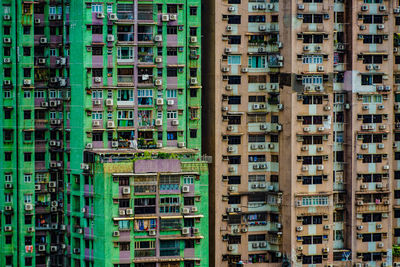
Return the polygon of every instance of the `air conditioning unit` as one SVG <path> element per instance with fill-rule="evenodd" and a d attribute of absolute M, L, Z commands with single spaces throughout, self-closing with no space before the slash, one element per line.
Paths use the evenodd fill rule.
<path fill-rule="evenodd" d="M 306 45 L 304 46 L 303 47 L 303 51 L 309 51 L 310 49 L 311 48 L 307 45 Z"/>
<path fill-rule="evenodd" d="M 120 217 L 121 216 L 125 215 L 125 210 L 124 209 L 120 209 L 119 212 Z"/>
<path fill-rule="evenodd" d="M 110 13 L 109 16 L 109 20 L 113 21 L 118 19 L 117 15 L 113 13 Z"/>
<path fill-rule="evenodd" d="M 156 63 L 162 63 L 162 57 L 160 56 L 161 57 L 156 57 L 155 60 Z M 143 80 L 143 77 L 142 78 Z"/>
<path fill-rule="evenodd" d="M 56 15 L 54 14 L 52 14 L 48 16 L 48 19 L 51 20 L 56 20 Z"/>
<path fill-rule="evenodd" d="M 228 251 L 233 251 L 234 250 L 234 246 L 232 245 L 228 245 Z"/>
<path fill-rule="evenodd" d="M 3 38 L 3 42 L 7 44 L 11 43 L 11 38 Z"/>
<path fill-rule="evenodd" d="M 190 227 L 183 227 L 182 230 L 182 235 L 185 235 L 190 234 Z"/>
<path fill-rule="evenodd" d="M 110 99 L 106 99 L 106 106 L 113 106 L 113 99 L 109 98 Z"/>
<path fill-rule="evenodd" d="M 298 10 L 304 10 L 305 8 L 304 4 L 298 4 L 297 8 L 298 6 Z"/>
<path fill-rule="evenodd" d="M 111 143 L 112 148 L 118 148 L 118 141 L 112 141 L 112 145 Z"/>
<path fill-rule="evenodd" d="M 122 188 L 122 194 L 130 194 L 130 187 L 128 186 L 126 186 Z"/>
<path fill-rule="evenodd" d="M 182 211 L 183 214 L 189 214 L 190 213 L 190 209 L 188 208 L 183 208 Z"/>
<path fill-rule="evenodd" d="M 182 193 L 189 193 L 190 191 L 190 187 L 188 185 L 184 185 L 184 187 L 183 185 L 181 189 Z"/>
<path fill-rule="evenodd" d="M 25 204 L 25 209 L 26 211 L 30 211 L 33 210 L 33 205 L 31 204 Z"/>
<path fill-rule="evenodd" d="M 157 86 L 161 86 L 162 84 L 162 79 L 156 79 L 155 82 L 156 87 Z"/>
<path fill-rule="evenodd" d="M 5 211 L 12 211 L 13 209 L 13 207 L 11 206 L 6 206 L 4 207 Z"/>
<path fill-rule="evenodd" d="M 379 248 L 383 248 L 384 247 L 384 243 L 378 243 L 377 246 Z"/>
<path fill-rule="evenodd" d="M 325 253 L 329 253 L 329 248 L 322 248 L 322 252 Z"/>
<path fill-rule="evenodd" d="M 168 100 L 167 101 L 167 105 L 172 106 L 170 105 L 174 105 L 174 100 L 170 99 Z"/>
<path fill-rule="evenodd" d="M 5 232 L 11 232 L 12 230 L 12 226 L 5 226 L 4 229 Z"/>
<path fill-rule="evenodd" d="M 193 43 L 197 43 L 197 41 L 198 41 L 196 36 L 191 36 L 190 38 L 190 42 Z"/>
<path fill-rule="evenodd" d="M 171 125 L 174 126 L 178 126 L 179 124 L 179 120 L 172 120 Z"/>
<path fill-rule="evenodd" d="M 47 38 L 45 37 L 41 37 L 39 40 L 40 43 L 42 44 L 46 44 L 47 42 Z"/>
<path fill-rule="evenodd" d="M 228 146 L 227 148 L 227 152 L 234 152 L 234 147 L 232 146 Z"/>
<path fill-rule="evenodd" d="M 233 12 L 236 11 L 236 7 L 234 6 L 229 6 L 228 9 L 229 12 Z"/>
<path fill-rule="evenodd" d="M 11 58 L 4 58 L 3 60 L 3 64 L 4 63 L 6 64 L 11 63 Z"/>
<path fill-rule="evenodd" d="M 266 88 L 267 87 L 263 84 L 262 84 L 260 85 L 259 86 L 259 90 L 265 90 Z"/>
<path fill-rule="evenodd" d="M 112 42 L 116 39 L 114 39 L 114 35 L 110 34 L 108 35 L 107 36 L 107 40 L 108 42 Z"/>
<path fill-rule="evenodd" d="M 386 6 L 384 5 L 380 5 L 379 7 L 379 11 L 386 11 Z"/>
<path fill-rule="evenodd" d="M 364 25 L 360 25 L 359 28 L 361 30 L 365 30 L 366 28 L 366 26 Z"/>
<path fill-rule="evenodd" d="M 233 29 L 234 28 L 230 25 L 229 24 L 226 28 L 226 31 L 232 31 Z"/>
<path fill-rule="evenodd" d="M 50 248 L 51 252 L 57 252 L 58 248 L 57 246 L 51 246 Z"/>
<path fill-rule="evenodd" d="M 232 49 L 230 48 L 225 48 L 224 51 L 227 55 L 228 54 L 232 52 Z"/>
<path fill-rule="evenodd" d="M 317 69 L 318 72 L 323 72 L 324 71 L 324 67 L 322 66 L 318 66 Z"/>
<path fill-rule="evenodd" d="M 305 166 L 302 166 L 302 171 L 308 171 L 309 169 L 307 165 L 303 165 Z"/>
<path fill-rule="evenodd" d="M 81 163 L 80 168 L 83 170 L 89 170 L 90 168 L 90 166 L 89 165 L 85 163 Z"/>
<path fill-rule="evenodd" d="M 162 21 L 164 22 L 168 22 L 170 20 L 170 16 L 167 14 L 163 14 L 161 18 Z"/>
<path fill-rule="evenodd" d="M 178 20 L 177 19 L 177 14 L 170 14 L 169 16 L 169 20 L 174 21 Z"/>
<path fill-rule="evenodd" d="M 323 127 L 318 127 L 318 131 L 321 132 L 322 132 L 326 129 Z"/>
<path fill-rule="evenodd" d="M 23 85 L 26 86 L 30 86 L 31 84 L 31 80 L 29 79 L 24 79 L 23 81 Z"/>
<path fill-rule="evenodd" d="M 36 184 L 38 185 L 35 185 L 35 191 L 40 191 L 41 189 L 41 188 L 40 184 Z"/>
<path fill-rule="evenodd" d="M 266 26 L 264 25 L 259 25 L 259 31 L 266 31 Z"/>
<path fill-rule="evenodd" d="M 100 125 L 100 121 L 96 121 L 98 120 L 94 121 L 93 120 L 92 125 L 94 127 L 99 127 Z"/>
<path fill-rule="evenodd" d="M 156 234 L 156 230 L 155 229 L 151 229 L 150 231 L 149 229 L 148 235 L 151 236 L 155 236 Z"/>
<path fill-rule="evenodd" d="M 393 13 L 398 14 L 400 13 L 400 8 L 394 8 L 393 11 Z"/>
<path fill-rule="evenodd" d="M 78 248 L 74 248 L 73 251 L 74 254 L 80 254 L 80 249 Z"/>
<path fill-rule="evenodd" d="M 389 168 L 389 165 L 384 165 L 383 168 L 385 170 L 389 170 L 390 166 Z"/>
<path fill-rule="evenodd" d="M 120 232 L 118 231 L 113 231 L 113 232 L 112 236 L 115 237 L 116 237 L 120 236 Z"/>
<path fill-rule="evenodd" d="M 157 126 L 162 126 L 163 123 L 162 119 L 156 119 L 155 124 Z"/>
<path fill-rule="evenodd" d="M 115 128 L 115 124 L 114 121 L 109 120 L 108 122 L 107 120 L 107 128 L 112 129 L 110 128 Z"/>
<path fill-rule="evenodd" d="M 252 246 L 252 248 L 258 248 L 259 246 L 259 244 L 257 243 L 253 243 Z"/>
<path fill-rule="evenodd" d="M 303 231 L 303 227 L 302 226 L 298 226 L 297 228 L 296 226 L 296 231 L 299 232 Z"/>
<path fill-rule="evenodd" d="M 368 6 L 366 5 L 362 5 L 361 7 L 361 11 L 367 11 L 368 10 Z"/>
<path fill-rule="evenodd" d="M 154 38 L 155 41 L 158 42 L 162 42 L 163 40 L 162 35 L 156 35 Z"/>
<path fill-rule="evenodd" d="M 259 105 L 260 104 L 253 104 L 252 109 L 257 110 L 260 108 Z"/>
<path fill-rule="evenodd" d="M 5 85 L 11 85 L 11 80 L 4 80 L 3 83 Z"/>
<path fill-rule="evenodd" d="M 44 245 L 39 245 L 38 247 L 38 251 L 45 251 L 46 250 L 46 246 Z"/>
<path fill-rule="evenodd" d="M 357 228 L 357 230 L 362 230 L 363 229 L 363 225 L 359 225 L 355 228 Z"/>
<path fill-rule="evenodd" d="M 28 227 L 27 230 L 27 232 L 31 233 L 34 232 L 34 228 L 32 227 Z"/>
<path fill-rule="evenodd" d="M 94 81 L 95 83 L 99 83 L 102 82 L 102 78 L 100 77 L 94 77 Z"/>
<path fill-rule="evenodd" d="M 250 70 L 246 67 L 242 68 L 241 67 L 241 71 L 244 73 L 246 73 Z"/>
<path fill-rule="evenodd" d="M 3 20 L 7 21 L 11 20 L 11 16 L 9 15 L 3 15 Z"/>
<path fill-rule="evenodd" d="M 125 211 L 126 215 L 133 215 L 133 209 L 126 209 Z"/>
<path fill-rule="evenodd" d="M 303 130 L 305 132 L 309 132 L 310 131 L 310 127 L 304 127 Z"/>
<path fill-rule="evenodd" d="M 378 229 L 382 229 L 383 228 L 382 224 L 376 224 L 376 228 Z"/>
<path fill-rule="evenodd" d="M 101 19 L 105 18 L 105 17 L 104 13 L 97 13 L 96 17 L 99 19 Z"/>
<path fill-rule="evenodd" d="M 6 189 L 12 189 L 13 187 L 14 186 L 10 183 L 6 183 L 5 186 Z"/>

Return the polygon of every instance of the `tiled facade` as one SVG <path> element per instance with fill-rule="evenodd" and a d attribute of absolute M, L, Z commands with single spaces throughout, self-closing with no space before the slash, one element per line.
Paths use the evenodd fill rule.
<path fill-rule="evenodd" d="M 201 52 L 200 1 L 99 1 L 95 2 L 73 1 L 23 1 L 3 0 L 0 9 L 1 93 L 0 116 L 2 120 L 0 138 L 0 192 L 5 196 L 0 198 L 0 266 L 164 266 L 208 266 L 208 221 L 207 164 L 201 156 Z M 141 207 L 153 204 L 153 208 Z"/>
<path fill-rule="evenodd" d="M 395 266 L 399 263 L 398 187 L 398 122 L 398 48 L 399 2 L 375 0 L 355 1 L 324 0 L 282 1 L 252 1 L 228 0 L 223 2 L 206 1 L 206 9 L 214 11 L 203 20 L 204 37 L 203 70 L 203 83 L 206 102 L 203 110 L 206 118 L 203 134 L 205 152 L 213 156 L 214 161 L 210 169 L 211 191 L 210 230 L 213 234 L 211 261 L 217 266 L 235 266 L 239 261 L 257 266 L 290 264 L 294 266 Z M 266 227 L 254 227 L 252 220 L 257 218 L 256 222 Z M 215 23 L 205 23 L 208 19 Z"/>

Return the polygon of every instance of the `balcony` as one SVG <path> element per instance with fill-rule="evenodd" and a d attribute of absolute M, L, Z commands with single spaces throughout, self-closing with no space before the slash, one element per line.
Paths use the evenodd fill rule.
<path fill-rule="evenodd" d="M 135 249 L 135 253 L 134 253 L 135 255 L 134 256 L 138 258 L 143 257 L 155 257 L 156 255 L 156 251 L 154 249 L 150 250 L 141 250 Z"/>
<path fill-rule="evenodd" d="M 117 77 L 117 81 L 118 83 L 127 84 L 133 84 L 134 80 L 133 81 L 133 76 L 129 75 L 118 75 Z"/>

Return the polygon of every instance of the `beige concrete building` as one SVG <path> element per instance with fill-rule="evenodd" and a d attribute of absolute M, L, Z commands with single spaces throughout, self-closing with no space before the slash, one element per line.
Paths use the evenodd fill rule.
<path fill-rule="evenodd" d="M 388 0 L 267 0 L 224 0 L 220 1 L 206 0 L 203 19 L 204 37 L 203 75 L 205 124 L 204 131 L 204 151 L 214 157 L 210 172 L 210 262 L 217 266 L 235 266 L 239 263 L 266 266 L 400 266 L 399 250 L 400 238 L 400 105 L 400 57 L 398 51 L 400 44 L 400 1 Z"/>

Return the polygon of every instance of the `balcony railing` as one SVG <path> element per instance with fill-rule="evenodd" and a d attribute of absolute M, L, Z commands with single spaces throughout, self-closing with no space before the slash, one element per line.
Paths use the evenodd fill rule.
<path fill-rule="evenodd" d="M 153 40 L 153 35 L 150 31 L 150 33 L 138 33 L 138 41 L 145 42 L 149 42 Z"/>
<path fill-rule="evenodd" d="M 133 42 L 134 40 L 134 34 L 132 33 L 117 33 L 117 35 L 118 41 L 123 42 Z"/>
<path fill-rule="evenodd" d="M 118 83 L 133 83 L 133 76 L 129 75 L 118 75 L 117 78 Z"/>
<path fill-rule="evenodd" d="M 154 250 L 135 250 L 135 257 L 155 257 L 156 253 L 156 251 Z"/>

